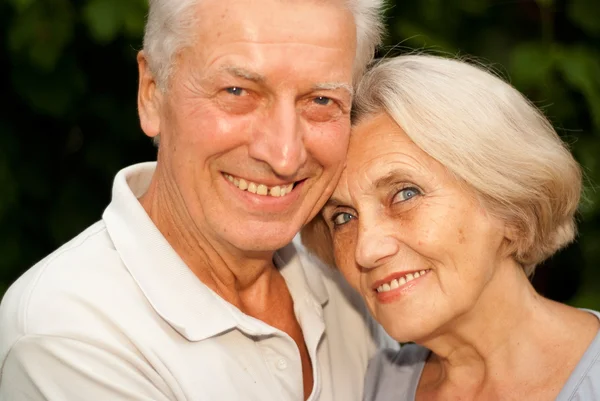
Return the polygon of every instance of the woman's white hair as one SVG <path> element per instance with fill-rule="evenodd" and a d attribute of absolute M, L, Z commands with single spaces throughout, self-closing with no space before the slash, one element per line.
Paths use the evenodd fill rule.
<path fill-rule="evenodd" d="M 367 72 L 359 84 L 355 98 L 354 123 L 372 115 L 383 112 L 391 116 L 416 145 L 439 162 L 476 193 L 486 210 L 496 217 L 502 219 L 514 233 L 508 251 L 523 267 L 528 276 L 534 273 L 535 266 L 572 241 L 576 231 L 574 217 L 580 199 L 582 182 L 580 167 L 544 115 L 517 90 L 482 67 L 459 60 L 427 55 L 406 55 L 380 61 Z M 325 224 L 317 218 L 304 229 L 302 238 L 306 246 L 329 264 L 334 260 Z"/>
<path fill-rule="evenodd" d="M 200 0 L 149 0 L 149 12 L 145 29 L 143 48 L 150 68 L 160 88 L 166 89 L 174 68 L 175 55 L 183 49 L 192 45 L 194 39 L 193 28 L 198 23 L 200 18 L 194 10 Z M 357 42 L 357 48 L 354 66 L 354 82 L 357 83 L 367 66 L 373 59 L 376 47 L 380 44 L 383 31 L 382 14 L 383 0 L 343 0 L 354 16 L 356 28 Z"/>

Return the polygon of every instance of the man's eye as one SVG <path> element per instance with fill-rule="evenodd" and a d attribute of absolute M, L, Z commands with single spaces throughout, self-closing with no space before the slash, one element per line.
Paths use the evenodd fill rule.
<path fill-rule="evenodd" d="M 394 203 L 399 202 L 401 202 L 409 200 L 421 194 L 420 190 L 414 187 L 408 187 L 399 191 L 394 197 Z"/>
<path fill-rule="evenodd" d="M 355 218 L 354 216 L 348 213 L 344 212 L 337 214 L 333 216 L 332 220 L 334 225 L 339 226 L 340 226 L 347 223 L 351 220 Z"/>
<path fill-rule="evenodd" d="M 243 88 L 237 87 L 230 87 L 226 88 L 226 90 L 227 92 L 235 96 L 241 96 L 243 95 L 245 91 Z"/>
<path fill-rule="evenodd" d="M 319 105 L 326 106 L 332 103 L 332 99 L 323 96 L 319 96 L 314 98 L 314 103 L 318 104 Z"/>

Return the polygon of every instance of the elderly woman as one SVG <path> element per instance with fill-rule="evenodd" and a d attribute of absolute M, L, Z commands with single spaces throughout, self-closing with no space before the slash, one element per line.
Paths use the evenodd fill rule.
<path fill-rule="evenodd" d="M 536 266 L 573 240 L 575 233 L 574 215 L 580 197 L 581 173 L 578 165 L 544 116 L 514 88 L 483 69 L 460 61 L 424 55 L 409 55 L 383 61 L 372 68 L 357 91 L 355 121 L 346 168 L 336 190 L 320 215 L 303 230 L 303 243 L 327 263 L 338 267 L 352 286 L 361 293 L 374 316 L 394 339 L 402 343 L 415 342 L 396 351 L 384 351 L 371 361 L 366 379 L 365 400 L 600 400 L 600 316 L 596 311 L 576 309 L 544 298 L 535 291 L 529 280 Z"/>

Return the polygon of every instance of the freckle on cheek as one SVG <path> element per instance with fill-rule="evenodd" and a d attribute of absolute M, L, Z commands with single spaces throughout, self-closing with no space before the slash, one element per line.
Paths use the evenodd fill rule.
<path fill-rule="evenodd" d="M 464 244 L 465 242 L 465 238 L 464 233 L 462 227 L 458 232 L 458 240 L 459 244 Z"/>

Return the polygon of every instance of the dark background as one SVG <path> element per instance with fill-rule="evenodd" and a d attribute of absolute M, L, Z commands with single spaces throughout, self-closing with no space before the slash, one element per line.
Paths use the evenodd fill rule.
<path fill-rule="evenodd" d="M 125 165 L 155 159 L 155 149 L 139 128 L 136 111 L 137 73 L 135 55 L 140 46 L 147 0 L 0 0 L 0 295 L 26 269 L 99 218 L 109 201 L 112 178 Z M 587 191 L 579 216 L 580 235 L 577 242 L 540 267 L 535 275 L 534 284 L 546 296 L 578 306 L 600 309 L 600 194 L 597 189 L 600 182 L 600 0 L 536 1 L 445 0 L 405 0 L 389 4 L 387 13 L 389 33 L 383 53 L 395 54 L 415 48 L 455 55 L 472 55 L 491 66 L 542 108 L 571 148 L 585 170 Z"/>

